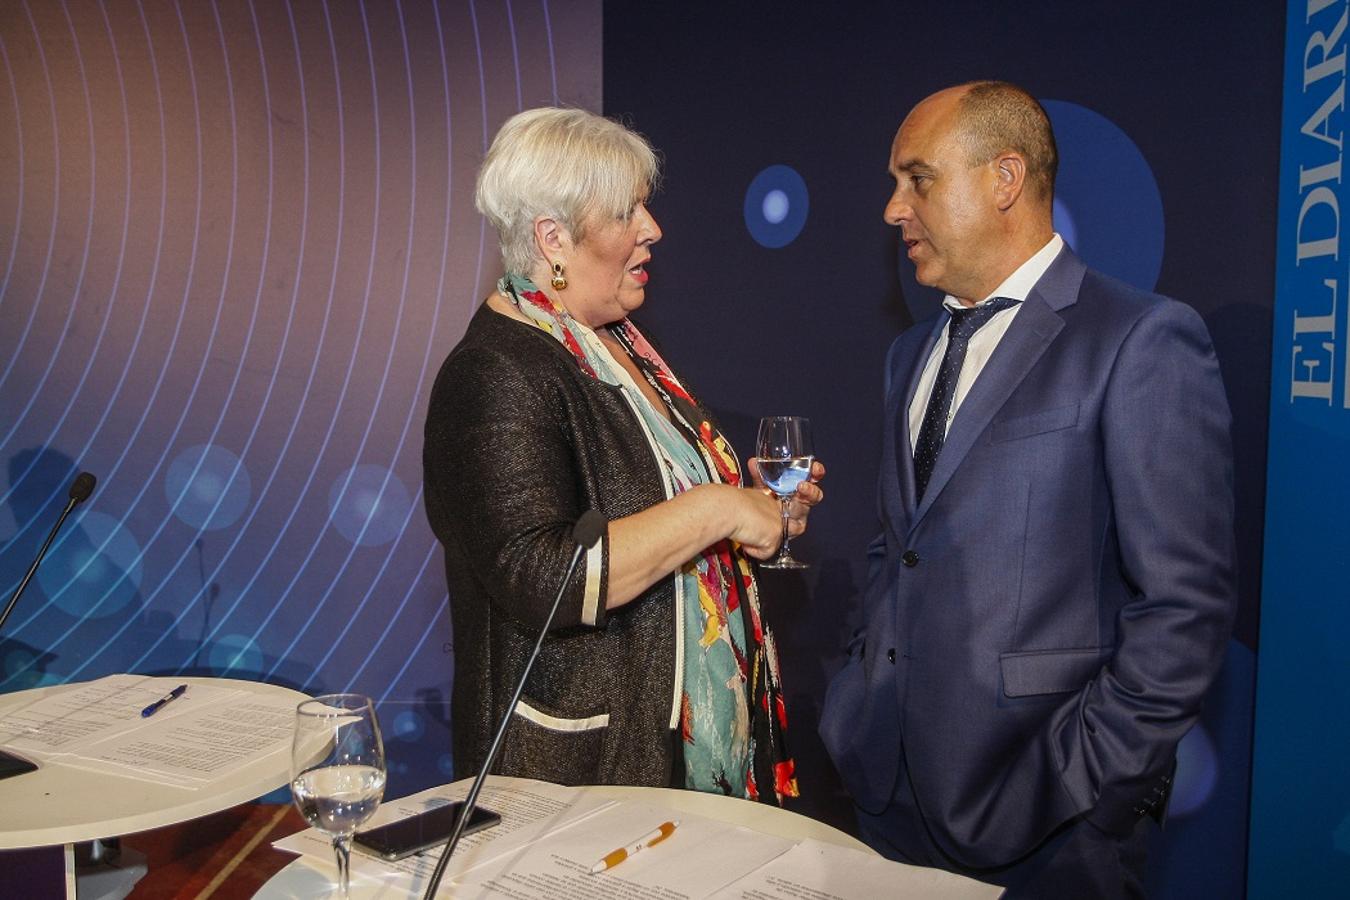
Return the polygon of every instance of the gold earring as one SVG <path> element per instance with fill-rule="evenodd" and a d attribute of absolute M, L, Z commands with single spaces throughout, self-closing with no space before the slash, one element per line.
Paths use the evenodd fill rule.
<path fill-rule="evenodd" d="M 564 274 L 563 266 L 561 262 L 555 261 L 552 265 L 552 273 L 551 284 L 555 289 L 560 291 L 566 289 L 568 282 Z"/>

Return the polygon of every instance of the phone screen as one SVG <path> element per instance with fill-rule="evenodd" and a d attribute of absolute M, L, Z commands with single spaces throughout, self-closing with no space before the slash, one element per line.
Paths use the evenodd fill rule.
<path fill-rule="evenodd" d="M 354 842 L 386 859 L 396 860 L 444 842 L 453 831 L 463 804 L 457 801 L 354 835 Z M 465 827 L 464 835 L 488 828 L 500 822 L 501 818 L 499 814 L 483 807 L 476 807 Z"/>

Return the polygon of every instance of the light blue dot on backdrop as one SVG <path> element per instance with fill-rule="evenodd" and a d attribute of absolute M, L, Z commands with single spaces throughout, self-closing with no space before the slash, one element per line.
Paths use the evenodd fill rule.
<path fill-rule="evenodd" d="M 237 677 L 261 673 L 264 660 L 262 650 L 252 638 L 245 635 L 231 634 L 222 637 L 212 643 L 207 657 L 209 668 L 220 676 Z"/>
<path fill-rule="evenodd" d="M 411 741 L 416 741 L 422 736 L 425 730 L 425 725 L 421 716 L 414 712 L 405 710 L 395 716 L 392 723 L 392 734 L 400 740 Z"/>
<path fill-rule="evenodd" d="M 454 771 L 453 757 L 449 754 L 442 754 L 437 760 L 437 768 L 441 775 L 448 777 L 453 777 Z"/>
<path fill-rule="evenodd" d="M 790 211 L 790 203 L 786 194 L 781 190 L 775 189 L 770 191 L 765 195 L 762 205 L 762 214 L 767 221 L 772 224 L 780 224 Z"/>
<path fill-rule="evenodd" d="M 37 574 L 37 580 L 46 596 L 60 609 L 76 618 L 103 618 L 121 611 L 137 596 L 143 575 L 140 545 L 127 528 L 111 516 L 90 510 L 80 517 L 76 527 L 58 539 Z"/>
<path fill-rule="evenodd" d="M 753 239 L 764 247 L 774 249 L 783 247 L 795 240 L 805 225 L 809 210 L 809 196 L 806 184 L 801 175 L 789 166 L 778 164 L 763 169 L 752 180 L 745 193 L 743 213 L 747 228 Z"/>
<path fill-rule="evenodd" d="M 245 512 L 251 499 L 251 479 L 237 455 L 224 447 L 203 444 L 190 447 L 180 452 L 170 464 L 165 477 L 166 498 L 175 516 L 192 527 L 207 530 L 224 528 L 234 523 Z"/>
<path fill-rule="evenodd" d="M 330 489 L 329 498 L 330 519 L 335 528 L 348 540 L 360 546 L 377 546 L 387 543 L 397 537 L 407 521 L 412 504 L 412 497 L 399 478 L 384 467 L 363 463 L 339 475 Z"/>
<path fill-rule="evenodd" d="M 1218 781 L 1219 767 L 1218 755 L 1213 740 L 1202 725 L 1196 724 L 1181 741 L 1177 749 L 1177 770 L 1173 787 L 1173 795 L 1169 805 L 1169 814 L 1180 817 L 1190 814 L 1206 804 L 1211 796 Z"/>

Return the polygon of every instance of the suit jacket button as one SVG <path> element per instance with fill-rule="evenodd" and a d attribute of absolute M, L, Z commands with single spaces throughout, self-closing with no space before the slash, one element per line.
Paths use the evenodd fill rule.
<path fill-rule="evenodd" d="M 894 648 L 890 648 L 887 652 L 887 658 L 890 663 L 894 664 L 896 656 L 896 652 Z"/>
<path fill-rule="evenodd" d="M 919 556 L 914 550 L 907 550 L 902 554 L 901 561 L 907 567 L 914 567 L 918 565 L 919 561 Z"/>

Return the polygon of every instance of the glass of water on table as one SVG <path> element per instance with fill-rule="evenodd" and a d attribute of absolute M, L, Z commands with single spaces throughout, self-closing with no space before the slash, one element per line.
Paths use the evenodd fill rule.
<path fill-rule="evenodd" d="M 761 477 L 765 484 L 781 499 L 783 538 L 778 555 L 770 561 L 761 563 L 761 567 L 783 569 L 804 569 L 810 566 L 792 557 L 789 548 L 789 505 L 798 485 L 809 479 L 814 458 L 809 419 L 795 416 L 765 417 L 760 420 L 756 448 L 756 457 Z"/>
<path fill-rule="evenodd" d="M 324 694 L 297 706 L 291 770 L 293 800 L 307 822 L 330 837 L 337 861 L 339 892 L 344 900 L 349 896 L 349 862 L 351 837 L 360 825 L 372 816 L 382 800 L 386 777 L 386 764 L 380 731 L 372 700 L 362 694 Z"/>

